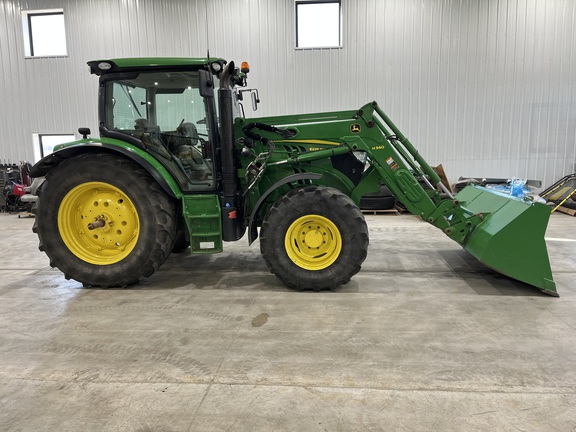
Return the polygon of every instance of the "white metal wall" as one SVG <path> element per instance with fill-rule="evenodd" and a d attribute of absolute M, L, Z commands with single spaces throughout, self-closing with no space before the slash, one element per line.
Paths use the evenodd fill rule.
<path fill-rule="evenodd" d="M 294 0 L 0 0 L 0 161 L 34 160 L 32 133 L 69 133 L 84 125 L 97 132 L 96 111 L 97 77 L 88 74 L 87 60 L 131 56 L 205 56 L 208 45 L 212 54 L 237 61 L 248 60 L 253 68 L 248 82 L 259 89 L 262 102 L 258 115 L 353 109 L 376 99 L 431 164 L 443 163 L 451 180 L 463 175 L 494 177 L 517 176 L 543 180 L 546 186 L 564 174 L 576 172 L 576 57 L 573 46 L 576 41 L 576 0 L 343 0 L 343 49 L 294 50 Z M 20 10 L 45 9 L 62 7 L 65 11 L 69 57 L 57 59 L 24 59 Z"/>

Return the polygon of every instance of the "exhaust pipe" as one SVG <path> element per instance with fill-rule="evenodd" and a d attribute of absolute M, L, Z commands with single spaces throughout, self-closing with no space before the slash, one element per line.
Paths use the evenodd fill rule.
<path fill-rule="evenodd" d="M 230 62 L 221 75 L 218 95 L 220 122 L 221 146 L 222 184 L 221 206 L 222 220 L 222 237 L 224 241 L 234 241 L 238 240 L 243 236 L 245 229 L 242 223 L 243 219 L 242 210 L 239 206 L 237 170 L 235 161 L 234 150 L 233 115 L 233 93 L 230 87 L 230 80 L 235 68 L 234 62 Z"/>

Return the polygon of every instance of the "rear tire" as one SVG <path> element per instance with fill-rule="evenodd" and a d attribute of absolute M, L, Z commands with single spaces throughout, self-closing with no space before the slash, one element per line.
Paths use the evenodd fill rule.
<path fill-rule="evenodd" d="M 364 217 L 359 209 L 349 197 L 333 188 L 311 186 L 294 190 L 281 197 L 269 210 L 262 224 L 260 245 L 262 255 L 269 269 L 284 285 L 297 290 L 312 289 L 316 291 L 323 289 L 332 289 L 349 282 L 350 278 L 357 273 L 366 257 L 369 239 L 367 226 Z"/>
<path fill-rule="evenodd" d="M 45 252 L 50 259 L 50 266 L 60 268 L 67 279 L 74 279 L 88 286 L 110 287 L 131 285 L 153 274 L 168 257 L 175 241 L 176 219 L 174 202 L 145 170 L 135 163 L 121 156 L 101 153 L 81 155 L 63 162 L 48 173 L 35 207 L 36 220 L 33 231 L 37 233 L 40 241 L 39 249 Z M 95 222 L 103 224 L 90 229 L 88 225 Z"/>

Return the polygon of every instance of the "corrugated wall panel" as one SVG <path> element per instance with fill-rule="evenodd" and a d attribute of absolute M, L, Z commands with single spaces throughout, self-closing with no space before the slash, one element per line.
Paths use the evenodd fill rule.
<path fill-rule="evenodd" d="M 576 57 L 572 47 L 576 37 L 576 1 L 567 0 L 343 0 L 343 45 L 342 49 L 294 50 L 294 0 L 285 0 L 67 0 L 0 0 L 0 97 L 1 160 L 33 160 L 32 133 L 74 133 L 79 126 L 89 126 L 96 132 L 97 78 L 87 72 L 86 61 L 98 58 L 134 56 L 204 56 L 209 46 L 211 54 L 238 61 L 249 60 L 252 66 L 249 85 L 259 89 L 262 102 L 257 115 L 354 109 L 375 99 L 432 164 L 443 163 L 452 181 L 462 175 L 494 177 L 518 176 L 540 179 L 547 185 L 566 173 L 576 171 Z M 69 57 L 56 59 L 24 59 L 20 10 L 59 8 L 65 9 Z"/>

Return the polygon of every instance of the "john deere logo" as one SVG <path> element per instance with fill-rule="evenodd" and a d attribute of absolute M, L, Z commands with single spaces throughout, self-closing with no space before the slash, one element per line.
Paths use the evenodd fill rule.
<path fill-rule="evenodd" d="M 361 129 L 361 125 L 356 123 L 351 125 L 350 130 L 353 133 L 360 133 Z"/>

